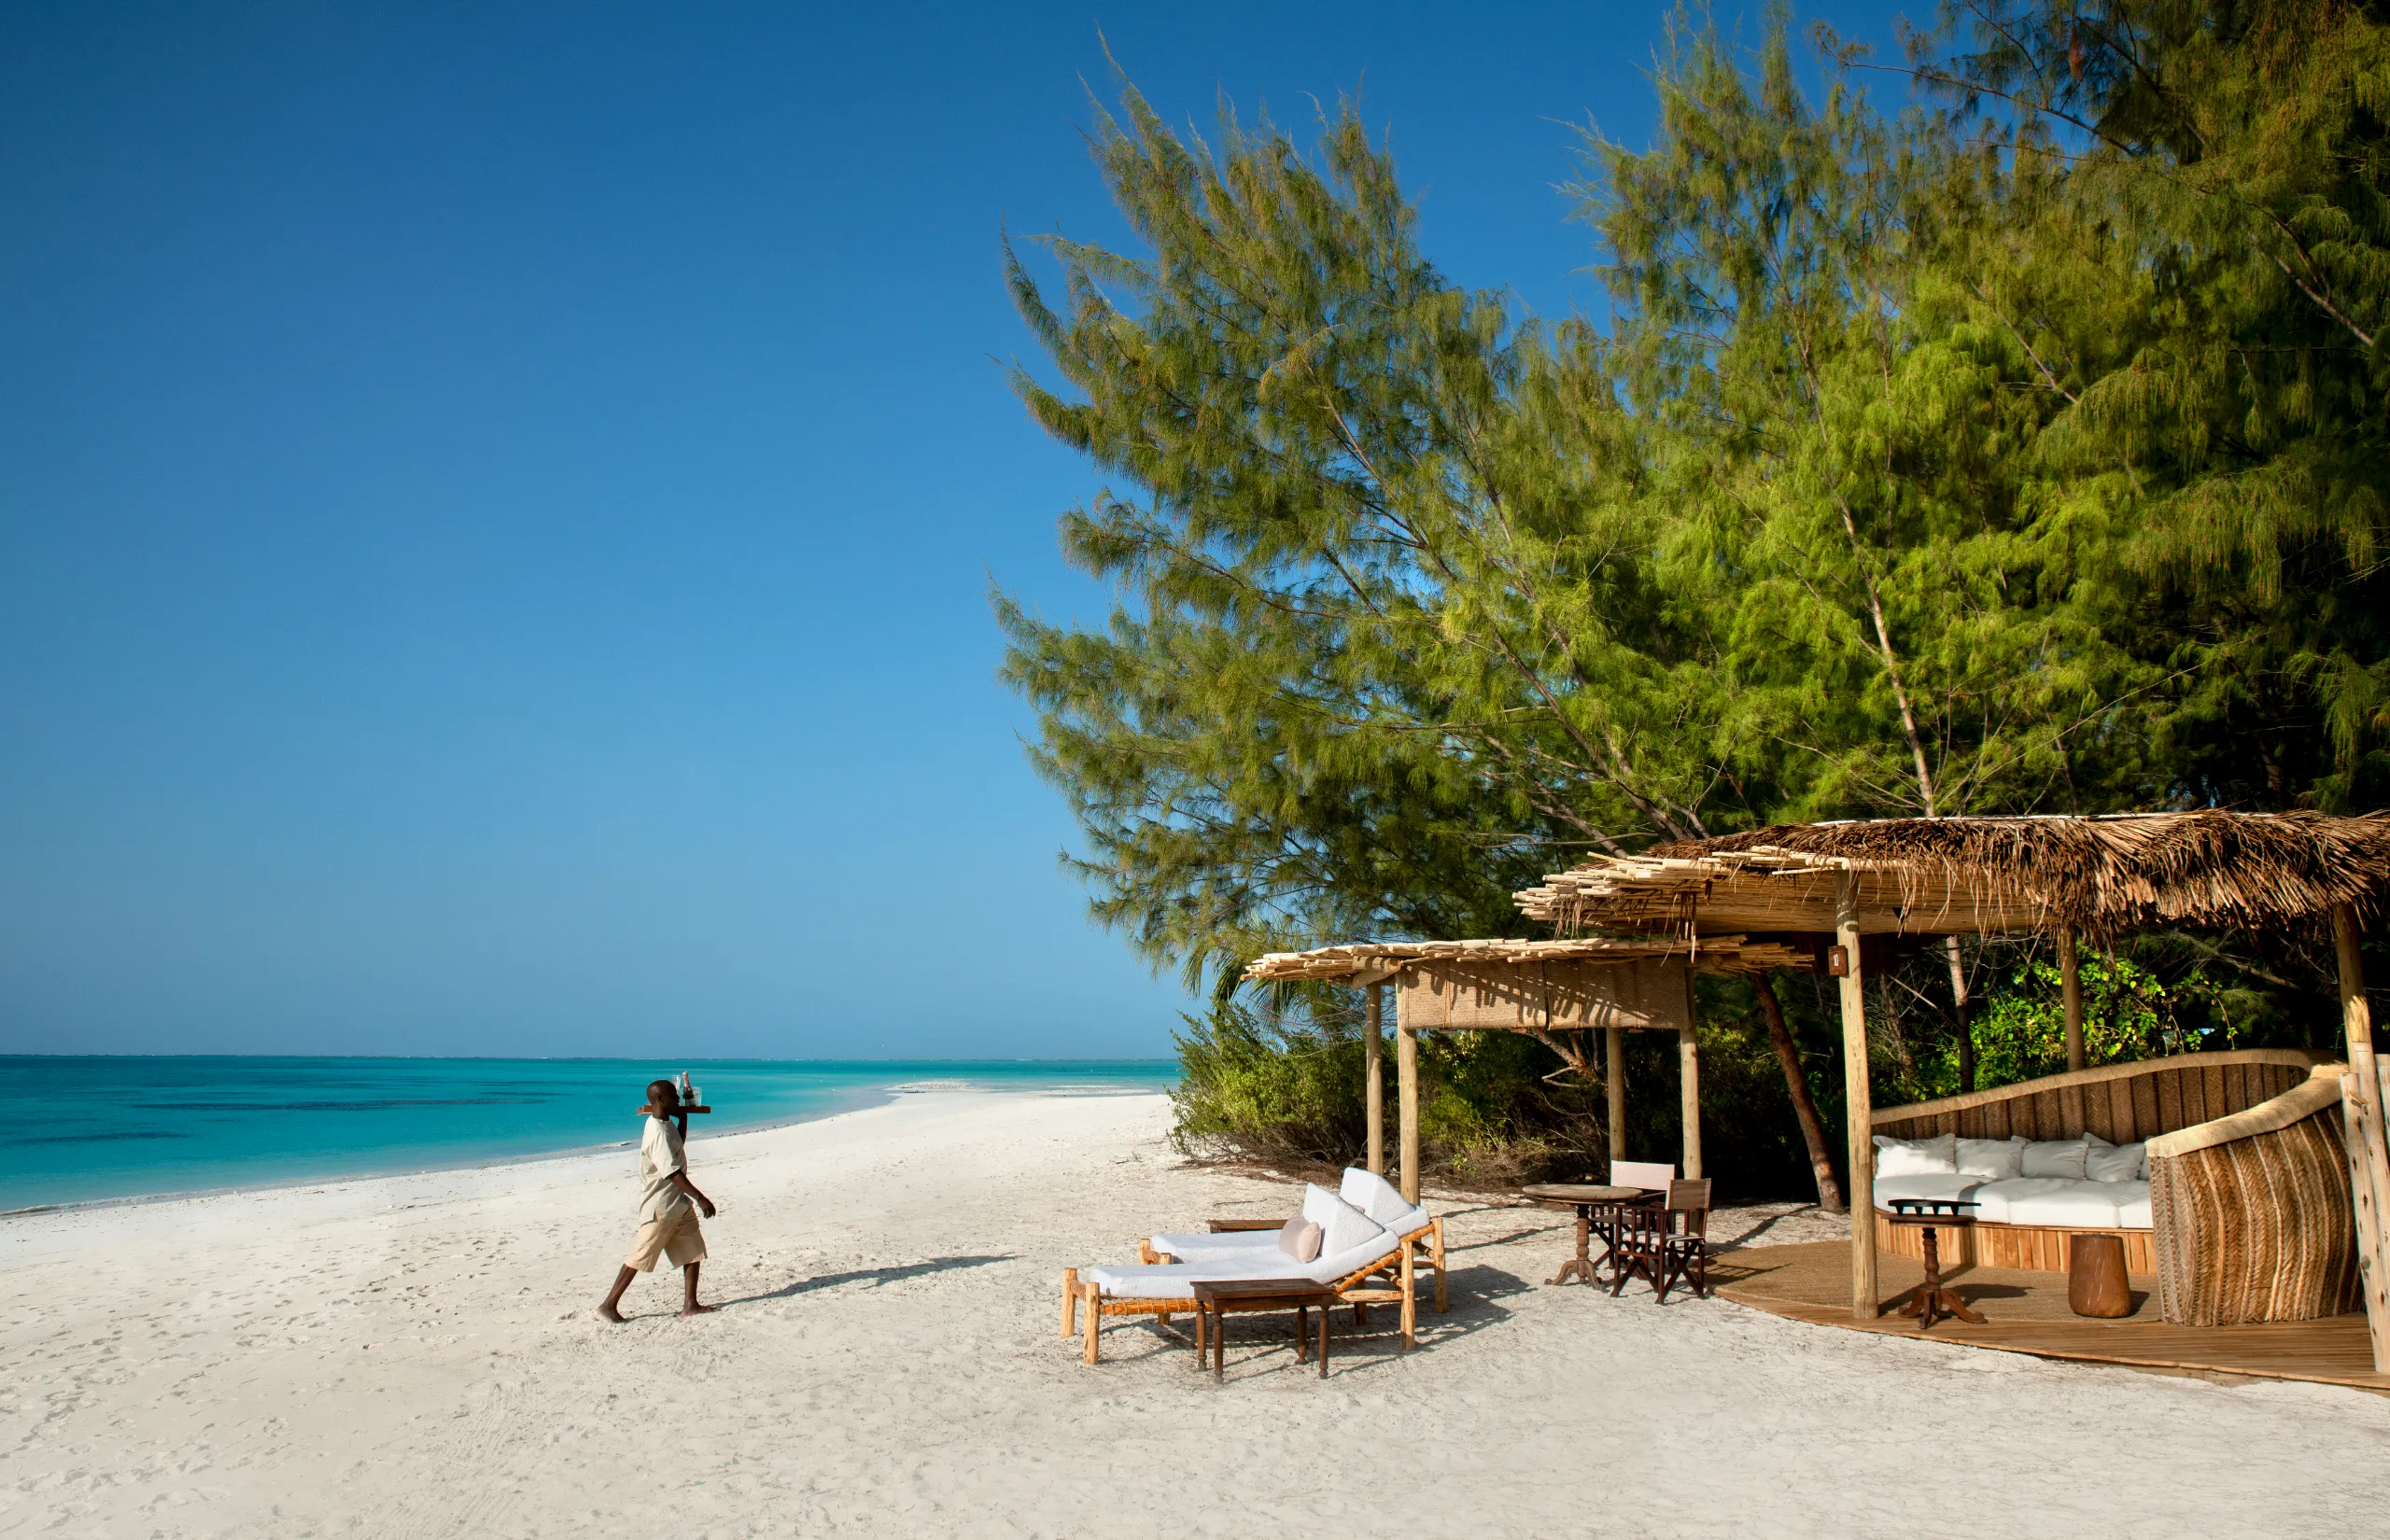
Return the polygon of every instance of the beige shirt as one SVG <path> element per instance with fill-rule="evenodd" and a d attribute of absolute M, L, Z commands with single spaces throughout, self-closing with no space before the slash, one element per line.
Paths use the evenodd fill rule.
<path fill-rule="evenodd" d="M 693 1208 L 692 1200 L 673 1184 L 672 1177 L 686 1170 L 683 1141 L 672 1119 L 649 1116 L 640 1149 L 640 1175 L 643 1193 L 640 1215 L 641 1223 L 681 1217 Z"/>

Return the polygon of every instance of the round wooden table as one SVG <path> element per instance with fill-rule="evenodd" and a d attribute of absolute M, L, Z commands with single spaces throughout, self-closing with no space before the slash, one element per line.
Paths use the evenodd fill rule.
<path fill-rule="evenodd" d="M 1522 1194 L 1543 1207 L 1574 1209 L 1577 1216 L 1575 1254 L 1549 1282 L 1555 1285 L 1573 1280 L 1586 1283 L 1595 1283 L 1597 1265 L 1610 1261 L 1616 1253 L 1614 1226 L 1603 1229 L 1608 1249 L 1599 1262 L 1589 1256 L 1589 1238 L 1596 1226 L 1593 1215 L 1596 1209 L 1617 1209 L 1632 1204 L 1652 1201 L 1666 1196 L 1648 1188 L 1573 1183 L 1539 1183 L 1522 1187 Z"/>
<path fill-rule="evenodd" d="M 1928 1330 L 1944 1316 L 1973 1323 L 1984 1323 L 1986 1317 L 1969 1309 L 1957 1293 L 1946 1287 L 1940 1271 L 1936 1230 L 1972 1228 L 1978 1204 L 1972 1200 L 1892 1198 L 1889 1217 L 1891 1224 L 1921 1227 L 1924 1280 L 1897 1311 L 1900 1316 L 1916 1319 L 1921 1330 Z"/>

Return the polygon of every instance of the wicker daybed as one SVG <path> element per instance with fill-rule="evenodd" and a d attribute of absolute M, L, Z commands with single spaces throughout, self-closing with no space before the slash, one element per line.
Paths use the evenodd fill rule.
<path fill-rule="evenodd" d="M 1952 1260 L 2011 1268 L 2064 1271 L 2072 1236 L 2112 1233 L 2122 1239 L 2129 1271 L 2158 1277 L 2161 1313 L 2172 1324 L 2204 1325 L 2317 1319 L 2355 1306 L 2357 1267 L 2340 1119 L 2341 1065 L 2313 1050 L 2262 1049 L 2197 1054 L 2071 1072 L 1988 1091 L 1883 1110 L 1871 1118 L 1877 1136 L 1912 1141 L 1951 1135 L 1969 1140 L 2068 1141 L 2088 1136 L 2118 1146 L 2147 1141 L 2149 1178 L 2141 1190 L 2146 1222 L 2095 1225 L 2014 1223 L 1985 1218 L 1945 1238 Z M 1917 1227 L 1891 1224 L 1886 1212 L 1895 1178 L 1877 1183 L 1874 1225 L 1877 1250 L 1913 1257 L 1922 1255 Z M 1951 1197 L 1983 1190 L 1954 1175 Z"/>

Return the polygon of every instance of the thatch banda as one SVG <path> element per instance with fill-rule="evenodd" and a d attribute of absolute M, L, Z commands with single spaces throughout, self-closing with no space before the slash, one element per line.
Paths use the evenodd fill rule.
<path fill-rule="evenodd" d="M 2158 925 L 2265 928 L 2320 917 L 2339 904 L 2370 918 L 2390 889 L 2390 816 L 2341 817 L 2316 813 L 2253 814 L 2206 811 L 2113 816 L 1915 819 L 1770 827 L 1714 839 L 1665 845 L 1638 856 L 1596 858 L 1516 895 L 1522 911 L 1563 931 L 1820 932 L 1835 930 L 1837 886 L 1846 875 L 1858 886 L 1863 932 L 1944 933 L 2115 932 Z"/>
<path fill-rule="evenodd" d="M 1750 973 L 1812 964 L 1810 949 L 1732 935 L 1589 938 L 1547 941 L 1508 939 L 1358 944 L 1265 955 L 1244 971 L 1246 982 L 1327 982 L 1367 989 L 1364 1064 L 1369 1169 L 1384 1175 L 1385 1164 L 1381 1076 L 1383 987 L 1395 988 L 1400 1185 L 1407 1199 L 1417 1202 L 1420 1155 L 1416 1042 L 1425 1030 L 1507 1030 L 1536 1037 L 1581 1072 L 1595 1073 L 1585 1052 L 1565 1035 L 1599 1030 L 1605 1035 L 1612 1158 L 1623 1155 L 1624 1031 L 1666 1029 L 1678 1034 L 1683 1110 L 1681 1166 L 1688 1178 L 1700 1176 L 1699 1069 L 1690 979 L 1692 972 Z"/>
<path fill-rule="evenodd" d="M 2362 921 L 2380 913 L 2390 886 L 2390 817 L 2206 811 L 2088 818 L 1966 818 L 1781 826 L 1587 861 L 1516 896 L 1522 911 L 1566 932 L 1692 939 L 1728 934 L 1794 945 L 1812 936 L 1841 987 L 1850 1183 L 1856 1202 L 1871 1191 L 1875 1172 L 1862 934 L 2055 933 L 2067 1007 L 2070 1071 L 2084 1069 L 2074 936 L 2163 925 L 2269 929 L 2329 922 L 2336 943 L 2349 1072 L 2341 1080 L 2355 1233 L 2377 1368 L 2390 1373 L 2390 1142 L 2383 1138 L 2383 1084 L 2375 1058 L 2358 941 Z M 1875 1228 L 1853 1224 L 1851 1310 L 1872 1320 L 1877 1309 Z"/>

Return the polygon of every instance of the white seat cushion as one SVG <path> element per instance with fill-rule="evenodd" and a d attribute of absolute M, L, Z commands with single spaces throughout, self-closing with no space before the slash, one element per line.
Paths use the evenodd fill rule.
<path fill-rule="evenodd" d="M 1979 1206 L 1975 1212 L 1977 1219 L 1994 1223 L 2011 1223 L 2010 1204 L 2013 1199 L 2057 1190 L 2064 1185 L 2063 1179 L 2018 1177 L 1982 1183 L 1972 1195 Z"/>
<path fill-rule="evenodd" d="M 2102 1184 L 2116 1189 L 2114 1198 L 2117 1212 L 2119 1228 L 2154 1229 L 2150 1198 L 2150 1183 L 2145 1181 L 2110 1183 Z"/>
<path fill-rule="evenodd" d="M 1943 1199 L 1974 1198 L 1982 1178 L 1950 1172 L 1897 1176 L 1877 1176 L 1873 1188 L 1876 1208 L 1890 1212 L 1891 1198 L 1923 1198 Z"/>
<path fill-rule="evenodd" d="M 2010 1197 L 2007 1205 L 2009 1224 L 2112 1229 L 2119 1225 L 2116 1194 L 2113 1184 L 2059 1179 L 2024 1179 L 2047 1183 L 2045 1190 Z"/>

